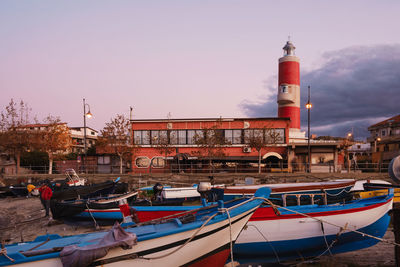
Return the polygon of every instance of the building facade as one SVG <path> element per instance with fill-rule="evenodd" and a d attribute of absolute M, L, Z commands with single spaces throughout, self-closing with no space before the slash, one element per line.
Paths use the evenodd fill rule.
<path fill-rule="evenodd" d="M 286 160 L 287 152 L 288 133 L 290 120 L 286 118 L 221 118 L 211 119 L 177 119 L 155 120 L 131 120 L 134 143 L 138 148 L 132 160 L 132 168 L 134 172 L 154 172 L 167 169 L 174 171 L 200 171 L 211 168 L 218 169 L 222 171 L 233 171 L 257 164 L 259 153 L 250 143 L 251 136 L 261 136 L 265 145 L 260 152 L 264 167 L 275 168 L 283 167 L 282 162 Z M 218 135 L 221 141 L 215 142 L 211 140 Z"/>
<path fill-rule="evenodd" d="M 368 131 L 370 131 L 370 137 L 366 139 L 370 144 L 372 152 L 372 163 L 378 166 L 382 164 L 387 167 L 388 163 L 396 156 L 400 155 L 400 114 L 390 118 L 383 121 L 377 123 L 368 127 Z"/>
<path fill-rule="evenodd" d="M 83 127 L 70 127 L 70 132 L 72 140 L 72 143 L 71 152 L 79 154 L 84 153 L 84 142 L 85 136 L 84 138 L 85 128 Z M 98 131 L 92 128 L 88 127 L 86 127 L 86 147 L 87 149 L 92 147 L 95 145 L 98 138 Z"/>

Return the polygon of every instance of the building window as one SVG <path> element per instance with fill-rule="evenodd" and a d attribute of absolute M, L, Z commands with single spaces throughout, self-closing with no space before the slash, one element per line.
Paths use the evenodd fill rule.
<path fill-rule="evenodd" d="M 225 130 L 224 132 L 225 138 L 225 142 L 228 143 L 233 143 L 233 130 Z"/>
<path fill-rule="evenodd" d="M 151 131 L 151 143 L 154 144 L 159 144 L 159 131 Z"/>
<path fill-rule="evenodd" d="M 141 157 L 137 157 L 135 161 L 136 166 L 139 168 L 145 168 L 149 167 L 150 163 L 150 159 L 148 157 L 142 156 Z"/>
<path fill-rule="evenodd" d="M 242 144 L 242 130 L 233 130 L 233 139 L 232 144 Z"/>
<path fill-rule="evenodd" d="M 285 129 L 281 128 L 277 129 L 267 129 L 267 130 L 265 134 L 266 143 L 279 144 L 284 144 L 285 142 Z"/>
<path fill-rule="evenodd" d="M 187 133 L 187 143 L 190 144 L 194 144 L 195 142 L 194 138 L 196 133 L 196 131 L 194 130 L 188 130 Z"/>
<path fill-rule="evenodd" d="M 267 143 L 268 144 L 283 144 L 285 141 L 285 129 L 281 128 L 275 129 L 269 128 L 271 129 L 245 129 L 244 132 L 244 143 L 248 144 L 251 138 L 256 137 L 263 137 L 263 142 Z"/>
<path fill-rule="evenodd" d="M 186 140 L 186 130 L 178 130 L 178 144 L 179 144 L 183 145 L 187 143 Z"/>
<path fill-rule="evenodd" d="M 381 136 L 385 136 L 386 135 L 386 131 L 384 130 L 381 131 Z"/>
<path fill-rule="evenodd" d="M 288 85 L 281 85 L 280 88 L 281 93 L 289 93 L 289 90 L 287 89 L 289 89 Z"/>
<path fill-rule="evenodd" d="M 154 157 L 152 160 L 151 165 L 152 163 L 152 167 L 157 168 L 161 168 L 165 167 L 165 161 L 163 157 Z"/>
<path fill-rule="evenodd" d="M 141 131 L 134 131 L 134 143 L 138 145 L 149 145 L 150 143 L 151 136 L 150 135 L 150 131 L 148 130 L 145 130 Z"/>
<path fill-rule="evenodd" d="M 176 130 L 172 130 L 171 132 L 170 130 L 169 140 L 170 138 L 170 144 L 175 145 L 179 144 L 178 143 L 178 132 Z"/>
<path fill-rule="evenodd" d="M 100 165 L 109 165 L 110 163 L 110 156 L 99 156 L 97 160 L 99 166 Z"/>
<path fill-rule="evenodd" d="M 95 132 L 93 131 L 91 131 L 91 135 L 95 135 Z"/>

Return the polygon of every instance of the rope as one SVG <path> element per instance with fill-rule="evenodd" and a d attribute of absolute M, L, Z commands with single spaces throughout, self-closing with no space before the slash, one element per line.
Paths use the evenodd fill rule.
<path fill-rule="evenodd" d="M 206 225 L 211 219 L 215 217 L 219 213 L 216 213 L 211 216 L 202 224 L 200 228 L 198 228 L 188 240 L 183 244 L 170 252 L 160 256 L 152 257 L 140 257 L 147 260 L 149 260 L 158 259 L 166 257 L 178 251 L 188 244 Z M 231 252 L 232 260 L 233 260 L 232 249 L 233 244 L 231 230 L 231 223 L 229 211 L 234 208 L 236 208 L 247 203 L 255 199 L 258 199 L 253 197 L 245 201 L 233 206 L 232 207 L 219 209 L 219 210 L 227 213 L 228 214 L 230 230 L 230 238 Z M 233 261 L 232 262 L 233 265 Z"/>
<path fill-rule="evenodd" d="M 277 260 L 279 264 L 281 263 L 278 255 L 275 249 L 270 242 L 258 228 L 259 227 L 257 227 L 254 225 L 250 225 L 252 224 L 248 225 L 247 226 L 247 227 L 252 226 L 250 227 L 254 227 L 265 240 L 270 246 L 274 253 Z"/>
<path fill-rule="evenodd" d="M 326 250 L 320 255 L 322 255 L 326 253 L 326 251 L 329 251 L 329 253 L 332 257 L 332 253 L 330 249 L 331 246 L 334 242 L 331 243 L 331 245 L 328 245 L 328 244 L 325 233 L 324 229 L 323 222 L 320 222 L 321 228 L 323 235 L 326 246 L 327 246 L 327 250 Z"/>
<path fill-rule="evenodd" d="M 338 232 L 336 237 L 335 240 L 333 240 L 329 246 L 327 244 L 327 249 L 317 256 L 309 260 L 305 261 L 303 259 L 303 263 L 307 263 L 312 262 L 324 255 L 327 251 L 329 251 L 331 256 L 332 256 L 332 254 L 330 250 L 336 242 L 338 242 L 340 236 L 347 228 L 348 223 L 346 223 L 345 228 L 341 228 L 339 232 Z"/>
<path fill-rule="evenodd" d="M 213 205 L 202 207 L 195 209 L 191 210 L 187 210 L 179 213 L 175 213 L 170 215 L 155 219 L 150 220 L 145 222 L 135 224 L 131 226 L 127 226 L 127 228 L 131 228 L 140 226 L 145 225 L 147 225 L 163 221 L 170 218 L 179 217 L 182 215 L 188 214 L 191 213 L 195 213 L 202 210 L 207 210 L 212 207 L 216 207 L 219 205 L 217 204 L 213 204 Z M 249 199 L 245 201 L 234 206 L 230 208 L 228 208 L 229 210 L 233 208 L 233 207 L 237 207 L 242 205 L 250 201 L 252 199 Z M 225 202 L 225 203 L 229 202 L 233 202 L 235 201 L 239 199 L 237 199 L 235 200 L 233 200 Z M 279 212 L 278 209 L 277 212 Z"/>
<path fill-rule="evenodd" d="M 326 190 L 325 193 L 329 196 L 337 196 L 343 193 L 344 192 L 349 193 L 351 191 L 351 187 L 349 190 L 346 190 L 346 188 L 343 188 L 339 193 L 335 194 L 328 193 Z"/>
<path fill-rule="evenodd" d="M 88 206 L 88 202 L 87 200 L 86 205 L 87 209 L 90 215 L 93 220 L 95 225 L 95 229 L 99 229 L 99 224 L 98 226 L 97 222 L 91 212 L 89 207 Z"/>
<path fill-rule="evenodd" d="M 178 251 L 188 244 L 205 226 L 209 221 L 217 215 L 219 214 L 217 213 L 215 213 L 215 214 L 211 216 L 203 223 L 201 227 L 197 229 L 189 239 L 183 244 L 170 252 L 160 256 L 152 257 L 140 257 L 147 260 L 149 260 L 160 259 L 168 256 L 173 254 L 174 253 Z"/>
<path fill-rule="evenodd" d="M 321 222 L 343 229 L 362 235 L 363 237 L 365 236 L 383 242 L 397 246 L 400 246 L 400 244 L 395 242 L 394 242 L 381 238 L 368 234 L 362 232 L 357 230 L 352 230 L 342 226 L 329 222 L 325 220 L 316 218 L 307 214 L 303 213 L 281 206 L 275 204 L 275 206 L 276 206 L 282 209 L 307 217 L 315 220 Z M 268 202 L 270 202 L 269 200 L 261 197 L 255 197 L 255 199 L 262 199 Z"/>
<path fill-rule="evenodd" d="M 4 255 L 6 258 L 12 262 L 15 262 L 15 260 L 7 255 L 7 249 L 5 247 L 4 242 L 2 242 L 1 245 L 0 255 Z"/>
<path fill-rule="evenodd" d="M 233 249 L 232 233 L 231 224 L 231 219 L 230 214 L 228 209 L 224 208 L 223 208 L 219 210 L 226 212 L 228 216 L 229 222 L 230 238 L 230 246 L 231 262 L 231 266 L 234 267 Z"/>

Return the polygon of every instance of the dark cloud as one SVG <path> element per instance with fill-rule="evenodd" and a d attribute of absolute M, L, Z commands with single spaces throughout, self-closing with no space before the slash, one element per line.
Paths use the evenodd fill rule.
<path fill-rule="evenodd" d="M 307 86 L 311 85 L 311 101 L 313 105 L 311 117 L 312 132 L 321 135 L 344 136 L 353 129 L 356 138 L 366 138 L 369 134 L 367 127 L 378 121 L 396 115 L 400 113 L 400 45 L 381 45 L 372 47 L 352 47 L 337 51 L 326 53 L 322 56 L 324 61 L 319 68 L 308 72 L 301 72 L 301 121 L 303 128 L 307 123 L 307 115 L 304 105 L 307 100 Z M 245 101 L 240 105 L 247 115 L 253 117 L 276 117 L 277 111 L 276 95 L 273 96 L 261 103 L 257 104 Z M 269 88 L 269 90 L 276 92 L 277 88 Z"/>

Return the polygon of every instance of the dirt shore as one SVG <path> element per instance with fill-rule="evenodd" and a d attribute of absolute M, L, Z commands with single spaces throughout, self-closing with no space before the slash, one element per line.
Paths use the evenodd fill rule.
<path fill-rule="evenodd" d="M 5 240 L 7 244 L 17 242 L 34 240 L 39 235 L 43 235 L 47 233 L 52 234 L 67 235 L 90 232 L 96 229 L 90 226 L 82 227 L 73 226 L 61 223 L 44 217 L 45 213 L 39 200 L 36 196 L 31 198 L 8 198 L 0 199 L 0 239 Z M 332 256 L 324 256 L 317 260 L 311 263 L 305 263 L 299 265 L 301 266 L 391 266 L 395 266 L 394 253 L 394 249 L 393 245 L 381 242 L 373 247 L 353 252 L 345 253 Z M 393 242 L 395 237 L 391 228 L 387 232 L 384 238 Z M 102 226 L 103 230 L 110 228 Z"/>

